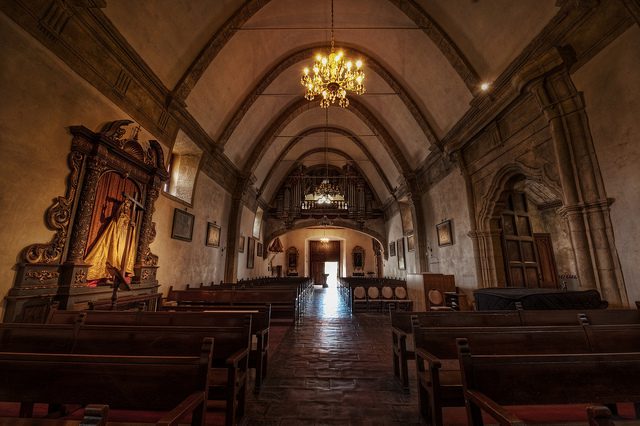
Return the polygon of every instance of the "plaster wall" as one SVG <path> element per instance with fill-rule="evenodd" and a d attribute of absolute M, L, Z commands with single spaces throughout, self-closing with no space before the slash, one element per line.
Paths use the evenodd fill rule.
<path fill-rule="evenodd" d="M 389 277 L 397 277 L 406 278 L 406 276 L 408 269 L 401 270 L 398 266 L 398 254 L 401 249 L 401 245 L 398 244 L 398 240 L 402 238 L 404 239 L 405 248 L 405 264 L 408 267 L 407 261 L 409 257 L 406 248 L 406 240 L 403 236 L 403 232 L 401 216 L 400 212 L 398 211 L 386 222 L 386 230 L 389 243 L 395 242 L 396 246 L 396 256 L 389 256 L 387 260 L 384 261 L 384 276 Z M 384 251 L 389 251 L 389 247 L 387 246 Z M 413 265 L 415 265 L 415 261 L 413 261 Z"/>
<path fill-rule="evenodd" d="M 472 240 L 468 235 L 470 231 L 469 207 L 466 194 L 464 179 L 458 169 L 454 169 L 450 174 L 430 188 L 422 197 L 425 224 L 427 231 L 427 251 L 429 272 L 455 275 L 456 285 L 468 293 L 478 287 Z M 436 225 L 446 220 L 452 220 L 453 245 L 439 247 L 436 229 Z"/>
<path fill-rule="evenodd" d="M 22 249 L 33 243 L 48 243 L 55 234 L 46 227 L 44 215 L 55 197 L 64 195 L 66 190 L 66 179 L 69 173 L 67 158 L 71 145 L 72 137 L 67 128 L 72 125 L 83 125 L 92 130 L 99 130 L 106 121 L 131 118 L 112 104 L 95 89 L 75 74 L 56 57 L 0 12 L 0 91 L 2 98 L 0 106 L 0 154 L 3 164 L 0 168 L 0 242 L 0 297 L 4 297 L 15 281 L 15 264 Z M 0 312 L 0 319 L 3 315 L 4 302 Z"/>
<path fill-rule="evenodd" d="M 325 235 L 331 240 L 341 240 L 341 267 L 340 274 L 343 276 L 351 276 L 353 271 L 353 267 L 351 255 L 352 251 L 355 246 L 361 246 L 364 250 L 364 272 L 376 272 L 375 256 L 373 252 L 371 237 L 369 235 L 349 229 L 332 229 L 330 228 L 325 231 L 320 229 L 309 229 L 305 228 L 292 231 L 279 236 L 284 248 L 285 252 L 279 254 L 274 258 L 273 263 L 274 268 L 278 265 L 282 265 L 283 273 L 286 273 L 287 268 L 286 259 L 286 251 L 292 246 L 298 249 L 299 253 L 298 264 L 298 270 L 299 276 L 310 276 L 309 249 L 309 240 L 318 240 Z"/>
<path fill-rule="evenodd" d="M 182 290 L 186 284 L 197 285 L 201 282 L 208 284 L 212 282 L 219 283 L 224 277 L 224 270 L 228 227 L 226 223 L 231 208 L 231 197 L 227 192 L 204 173 L 200 172 L 197 178 L 192 207 L 185 207 L 184 203 L 164 194 L 158 198 L 154 215 L 156 226 L 157 238 L 151 246 L 152 252 L 159 256 L 159 266 L 157 277 L 161 286 L 160 290 L 166 294 L 170 285 Z M 173 219 L 175 209 L 185 210 L 194 215 L 194 227 L 191 241 L 184 241 L 171 238 Z M 208 222 L 214 222 L 221 226 L 220 247 L 205 246 Z"/>
<path fill-rule="evenodd" d="M 640 222 L 636 216 L 640 208 L 640 126 L 638 115 L 640 108 L 640 79 L 637 74 L 640 67 L 640 26 L 634 25 L 626 31 L 575 73 L 573 79 L 577 89 L 583 92 L 595 150 L 608 197 L 615 200 L 611 207 L 611 216 L 616 246 L 621 265 L 629 301 L 640 300 L 640 247 L 637 240 L 640 233 Z"/>

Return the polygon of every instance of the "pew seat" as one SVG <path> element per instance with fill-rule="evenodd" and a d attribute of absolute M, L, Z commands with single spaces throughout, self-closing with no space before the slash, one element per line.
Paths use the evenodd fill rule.
<path fill-rule="evenodd" d="M 213 339 L 203 339 L 199 356 L 137 356 L 15 352 L 0 352 L 0 375 L 2 382 L 0 389 L 0 401 L 21 403 L 20 417 L 32 417 L 34 403 L 59 404 L 103 404 L 113 409 L 162 412 L 161 417 L 152 423 L 156 424 L 175 425 L 190 418 L 190 425 L 204 425 L 206 404 L 208 392 L 208 378 L 213 349 Z M 106 413 L 104 408 L 92 406 L 84 415 L 97 417 Z M 134 414 L 130 421 L 137 423 L 141 418 Z M 31 419 L 33 425 L 40 420 Z"/>
<path fill-rule="evenodd" d="M 528 422 L 515 415 L 508 406 L 517 405 L 579 404 L 586 403 L 615 404 L 623 402 L 637 403 L 640 399 L 640 352 L 624 353 L 597 353 L 506 355 L 477 355 L 473 353 L 473 347 L 465 338 L 457 339 L 458 355 L 462 371 L 464 397 L 470 426 L 484 425 L 482 413 L 487 413 L 502 425 L 524 425 Z"/>

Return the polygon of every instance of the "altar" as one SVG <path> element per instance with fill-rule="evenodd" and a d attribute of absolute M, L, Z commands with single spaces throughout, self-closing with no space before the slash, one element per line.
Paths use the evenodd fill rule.
<path fill-rule="evenodd" d="M 548 289 L 508 288 L 485 288 L 474 291 L 475 307 L 477 311 L 486 310 L 511 310 L 515 309 L 538 310 L 581 309 L 604 309 L 608 307 L 608 302 L 601 299 L 600 293 L 596 290 L 574 291 L 556 291 Z"/>

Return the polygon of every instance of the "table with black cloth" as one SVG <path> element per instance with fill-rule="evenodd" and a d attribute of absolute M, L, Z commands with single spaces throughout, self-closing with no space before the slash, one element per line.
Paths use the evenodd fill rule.
<path fill-rule="evenodd" d="M 477 310 L 512 310 L 517 308 L 516 303 L 519 302 L 521 309 L 530 310 L 569 309 L 605 309 L 608 305 L 607 301 L 602 300 L 597 290 L 575 291 L 556 291 L 548 289 L 506 288 L 486 288 L 473 291 Z"/>

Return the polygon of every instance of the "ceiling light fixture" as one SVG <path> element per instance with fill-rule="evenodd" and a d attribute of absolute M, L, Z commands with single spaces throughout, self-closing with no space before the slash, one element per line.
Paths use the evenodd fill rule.
<path fill-rule="evenodd" d="M 484 92 L 488 91 L 491 86 L 491 83 L 487 82 L 482 82 L 480 86 L 480 89 Z"/>
<path fill-rule="evenodd" d="M 339 105 L 345 109 L 350 104 L 346 94 L 351 92 L 360 95 L 365 92 L 364 82 L 365 74 L 362 68 L 362 60 L 352 61 L 346 58 L 342 50 L 335 52 L 334 41 L 334 11 L 333 0 L 331 0 L 331 48 L 328 56 L 317 54 L 311 70 L 305 66 L 301 80 L 301 85 L 306 88 L 305 98 L 310 101 L 314 100 L 315 96 L 322 96 L 320 103 L 321 108 L 327 108 L 337 100 Z"/>
<path fill-rule="evenodd" d="M 329 204 L 338 196 L 343 197 L 341 189 L 338 185 L 331 183 L 329 176 L 328 147 L 328 109 L 325 109 L 325 116 L 324 143 L 325 174 L 324 178 L 314 191 L 317 196 L 317 203 L 322 204 Z"/>

